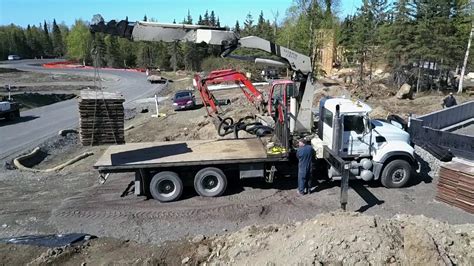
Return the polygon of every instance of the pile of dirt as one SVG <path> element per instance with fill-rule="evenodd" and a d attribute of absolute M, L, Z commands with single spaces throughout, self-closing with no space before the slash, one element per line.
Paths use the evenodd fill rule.
<path fill-rule="evenodd" d="M 216 265 L 222 264 L 239 265 L 365 265 L 371 264 L 380 265 L 384 264 L 399 265 L 472 265 L 474 261 L 474 224 L 451 225 L 421 216 L 399 215 L 389 219 L 353 213 L 336 212 L 319 215 L 310 220 L 283 225 L 250 226 L 233 233 L 210 237 L 199 235 L 179 241 L 168 242 L 160 246 L 142 244 L 131 241 L 108 238 L 94 239 L 79 245 L 55 248 L 36 247 L 7 244 L 0 244 L 0 261 L 10 264 L 15 263 L 83 265 L 88 264 L 126 264 L 145 265 L 164 264 L 177 265 L 181 264 L 192 265 L 205 264 Z"/>
<path fill-rule="evenodd" d="M 366 264 L 438 265 L 443 264 L 449 265 L 453 264 L 470 265 L 474 262 L 474 225 L 450 225 L 421 216 L 397 216 L 391 219 L 362 215 L 358 213 L 330 213 L 316 216 L 313 220 L 288 225 L 251 226 L 234 233 L 215 238 L 208 247 L 210 254 L 207 258 L 200 257 L 198 252 L 190 259 L 196 262 L 226 263 L 242 265 L 292 265 L 296 264 L 309 265 L 318 265 L 331 263 L 352 265 L 361 263 Z"/>

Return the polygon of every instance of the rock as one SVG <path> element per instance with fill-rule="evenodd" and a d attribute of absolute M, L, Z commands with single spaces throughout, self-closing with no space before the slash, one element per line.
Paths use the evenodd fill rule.
<path fill-rule="evenodd" d="M 203 235 L 196 235 L 191 241 L 194 243 L 198 243 L 206 239 L 207 238 Z"/>
<path fill-rule="evenodd" d="M 351 242 L 355 242 L 357 240 L 357 236 L 355 235 L 351 235 L 350 237 L 349 235 L 348 241 Z"/>
<path fill-rule="evenodd" d="M 374 71 L 374 75 L 378 75 L 377 76 L 382 74 L 383 73 L 385 72 L 381 69 L 377 69 Z"/>
<path fill-rule="evenodd" d="M 207 258 L 210 254 L 211 253 L 209 247 L 205 245 L 199 245 L 198 249 L 197 247 L 197 252 L 196 252 L 198 257 L 201 258 Z"/>
<path fill-rule="evenodd" d="M 397 98 L 400 99 L 404 99 L 411 98 L 412 96 L 412 90 L 410 85 L 405 83 L 405 84 L 402 85 L 396 95 Z"/>
<path fill-rule="evenodd" d="M 235 259 L 241 252 L 241 251 L 237 249 L 233 249 L 229 251 L 228 254 L 229 258 L 233 258 Z"/>
<path fill-rule="evenodd" d="M 188 257 L 184 257 L 186 258 L 183 258 L 181 262 L 183 263 L 181 264 L 187 264 L 189 262 L 190 258 Z"/>

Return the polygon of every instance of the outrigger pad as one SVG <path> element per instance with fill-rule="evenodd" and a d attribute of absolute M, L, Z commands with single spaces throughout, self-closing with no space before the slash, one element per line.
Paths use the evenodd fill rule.
<path fill-rule="evenodd" d="M 90 239 L 96 238 L 97 237 L 88 234 L 80 233 L 71 233 L 69 234 L 63 234 L 41 235 L 32 235 L 16 237 L 6 238 L 0 238 L 0 243 L 16 244 L 29 245 L 41 246 L 46 247 L 58 247 L 67 246 L 75 244 L 79 244 Z"/>

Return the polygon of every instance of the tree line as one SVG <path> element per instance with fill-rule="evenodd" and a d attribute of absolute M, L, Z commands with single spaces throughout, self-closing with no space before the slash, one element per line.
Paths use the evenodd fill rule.
<path fill-rule="evenodd" d="M 358 76 L 360 83 L 371 79 L 371 70 L 380 65 L 388 66 L 392 71 L 395 83 L 411 82 L 416 81 L 417 85 L 429 88 L 441 85 L 447 85 L 453 72 L 462 67 L 473 19 L 471 0 L 363 0 L 360 6 L 354 14 L 341 19 L 335 15 L 339 0 L 295 0 L 281 18 L 278 12 L 265 16 L 261 11 L 255 19 L 250 12 L 242 22 L 237 20 L 231 29 L 242 36 L 256 35 L 304 54 L 311 55 L 312 61 L 317 62 L 317 50 L 325 43 L 324 35 L 317 35 L 321 30 L 332 32 L 337 46 L 339 64 L 358 68 Z M 34 25 L 23 28 L 12 24 L 0 27 L 0 58 L 4 59 L 10 54 L 17 54 L 24 58 L 53 57 L 63 57 L 91 65 L 118 67 L 156 67 L 164 69 L 199 71 L 219 61 L 213 59 L 221 53 L 219 47 L 190 43 L 132 42 L 128 40 L 98 33 L 90 34 L 87 22 L 78 19 L 71 28 L 64 25 L 58 25 L 54 19 L 52 24 L 44 22 L 38 26 Z M 204 13 L 194 20 L 189 12 L 179 23 L 221 27 L 219 16 L 212 10 Z M 235 53 L 247 56 L 265 56 L 262 52 L 240 49 Z M 144 15 L 143 21 L 157 21 Z M 468 60 L 468 67 L 472 67 L 474 60 Z M 223 60 L 223 64 L 229 64 L 229 61 Z"/>
<path fill-rule="evenodd" d="M 357 64 L 359 68 L 359 76 L 360 82 L 368 76 L 363 72 L 368 69 L 369 77 L 374 66 L 382 63 L 388 65 L 392 70 L 394 81 L 398 86 L 406 82 L 416 86 L 418 91 L 422 88 L 427 89 L 437 89 L 449 86 L 455 87 L 455 81 L 454 77 L 462 67 L 470 34 L 473 28 L 473 8 L 469 0 L 399 0 L 390 5 L 387 0 L 364 0 L 355 15 L 346 17 L 339 25 L 339 45 L 345 48 L 343 57 L 346 64 Z M 469 60 L 468 68 L 473 66 L 473 60 Z"/>

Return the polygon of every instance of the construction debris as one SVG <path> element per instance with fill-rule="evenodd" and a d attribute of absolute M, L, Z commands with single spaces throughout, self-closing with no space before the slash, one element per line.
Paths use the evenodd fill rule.
<path fill-rule="evenodd" d="M 80 136 L 81 142 L 84 146 L 89 145 L 114 144 L 121 144 L 125 143 L 124 134 L 124 110 L 123 103 L 125 100 L 123 96 L 115 93 L 104 92 L 97 90 L 89 90 L 85 91 L 81 91 L 81 96 L 79 100 L 80 126 Z"/>
<path fill-rule="evenodd" d="M 455 161 L 442 165 L 439 174 L 439 181 L 437 187 L 438 189 L 436 199 L 474 214 L 474 166 L 464 163 Z"/>

